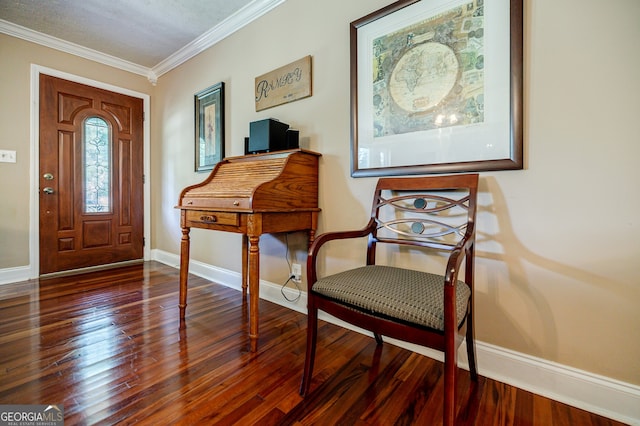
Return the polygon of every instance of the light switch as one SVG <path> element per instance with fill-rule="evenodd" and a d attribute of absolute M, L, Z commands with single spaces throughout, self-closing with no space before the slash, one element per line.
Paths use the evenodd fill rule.
<path fill-rule="evenodd" d="M 8 150 L 0 150 L 0 162 L 16 163 L 16 151 Z"/>

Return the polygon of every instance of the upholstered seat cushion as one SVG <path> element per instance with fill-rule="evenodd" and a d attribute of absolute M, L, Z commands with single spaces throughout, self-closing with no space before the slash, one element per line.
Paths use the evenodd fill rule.
<path fill-rule="evenodd" d="M 312 287 L 313 291 L 329 298 L 376 315 L 393 318 L 439 330 L 444 330 L 444 278 L 440 275 L 380 265 L 370 265 L 332 275 L 319 279 Z M 461 324 L 465 317 L 471 290 L 465 282 L 458 281 L 456 287 L 456 297 L 457 317 Z"/>

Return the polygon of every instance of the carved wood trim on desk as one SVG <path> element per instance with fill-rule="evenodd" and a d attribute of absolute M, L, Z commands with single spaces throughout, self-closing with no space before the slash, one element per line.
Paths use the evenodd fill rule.
<path fill-rule="evenodd" d="M 181 209 L 181 225 L 182 231 L 180 269 L 180 291 L 179 304 L 181 321 L 184 321 L 187 303 L 188 275 L 190 252 L 190 227 L 242 234 L 242 281 L 243 297 L 246 297 L 248 285 L 250 310 L 249 332 L 251 351 L 257 351 L 259 320 L 258 304 L 259 296 L 259 239 L 262 234 L 298 231 L 308 231 L 310 245 L 313 241 L 317 227 L 318 207 L 318 165 L 320 153 L 297 149 L 285 151 L 228 158 L 218 163 L 206 180 L 199 184 L 187 187 L 181 193 L 177 208 Z"/>

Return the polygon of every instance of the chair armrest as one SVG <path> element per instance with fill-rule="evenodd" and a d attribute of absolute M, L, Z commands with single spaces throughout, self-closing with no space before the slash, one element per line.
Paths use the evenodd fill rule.
<path fill-rule="evenodd" d="M 464 237 L 458 242 L 449 255 L 445 275 L 445 285 L 449 285 L 454 286 L 456 281 L 458 280 L 458 273 L 463 260 L 466 258 L 467 253 L 473 254 L 475 239 L 475 223 L 471 222 L 467 227 Z M 472 257 L 470 261 L 474 261 Z"/>
<path fill-rule="evenodd" d="M 447 263 L 444 282 L 444 307 L 445 329 L 453 329 L 454 324 L 459 324 L 456 312 L 456 284 L 462 263 L 466 258 L 464 281 L 471 287 L 471 291 L 474 292 L 473 280 L 475 233 L 474 223 L 470 223 L 462 240 L 459 241 L 450 254 Z"/>
<path fill-rule="evenodd" d="M 310 291 L 312 285 L 317 281 L 316 264 L 316 260 L 321 247 L 326 243 L 333 240 L 361 238 L 370 235 L 376 227 L 376 221 L 372 218 L 364 228 L 356 230 L 339 231 L 333 232 L 328 232 L 321 234 L 315 238 L 308 251 L 307 264 L 307 281 L 308 291 Z"/>

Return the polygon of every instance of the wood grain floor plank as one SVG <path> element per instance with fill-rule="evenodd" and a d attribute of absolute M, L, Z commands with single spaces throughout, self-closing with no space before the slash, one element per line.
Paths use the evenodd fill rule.
<path fill-rule="evenodd" d="M 306 316 L 261 299 L 259 352 L 249 352 L 247 301 L 237 291 L 191 275 L 187 316 L 181 323 L 177 309 L 179 270 L 153 262 L 106 271 L 38 280 L 0 286 L 0 404 L 64 404 L 66 425 L 192 425 L 197 424 L 218 425 L 436 425 L 441 423 L 443 386 L 442 363 L 388 344 L 379 347 L 372 338 L 320 321 L 316 365 L 309 395 L 303 399 L 298 393 L 303 366 L 306 335 Z M 486 378 L 472 386 L 467 372 L 461 370 L 458 392 L 459 425 L 617 425 L 622 424 Z"/>

